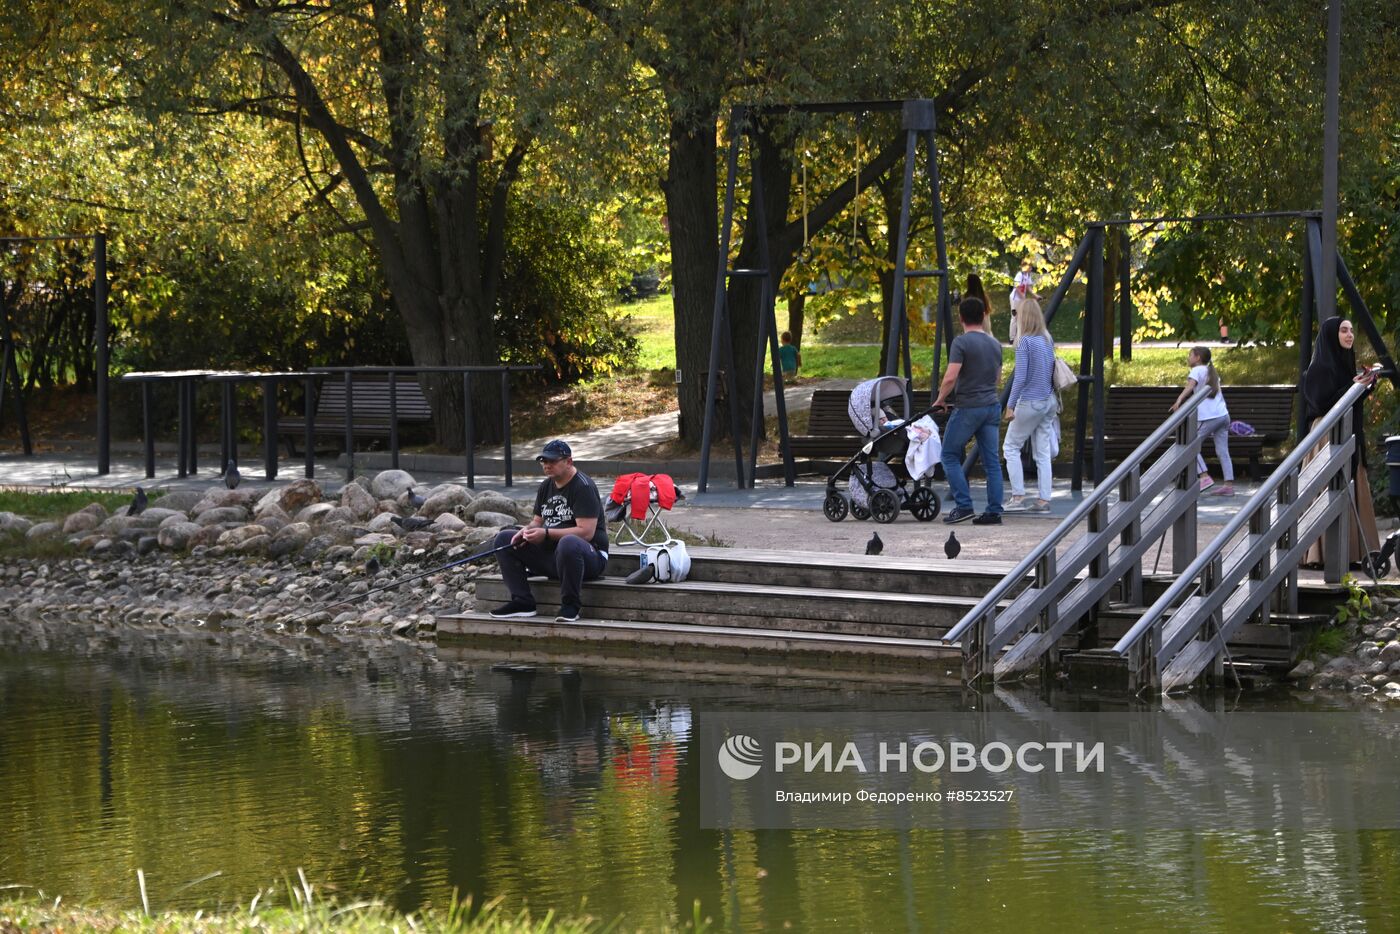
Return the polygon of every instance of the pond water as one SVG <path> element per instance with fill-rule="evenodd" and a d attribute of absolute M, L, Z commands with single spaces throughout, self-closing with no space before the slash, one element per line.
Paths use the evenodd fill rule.
<path fill-rule="evenodd" d="M 299 867 L 319 890 L 342 900 L 375 897 L 404 910 L 447 905 L 454 892 L 542 910 L 623 919 L 624 930 L 687 924 L 698 912 L 724 930 L 1272 930 L 1393 930 L 1400 908 L 1400 835 L 1393 831 L 1248 833 L 1003 831 L 716 831 L 699 827 L 698 767 L 689 745 L 696 716 L 712 710 L 965 710 L 980 701 L 955 689 L 901 688 L 546 666 L 492 669 L 490 656 L 397 643 L 240 633 L 94 632 L 6 624 L 0 628 L 0 884 L 31 885 L 71 903 L 139 907 L 136 871 L 143 870 L 152 909 L 244 907 L 259 890 L 282 903 Z M 1285 709 L 1296 702 L 1284 694 L 1253 702 L 1255 709 Z M 1063 710 L 1083 703 L 1053 698 Z"/>

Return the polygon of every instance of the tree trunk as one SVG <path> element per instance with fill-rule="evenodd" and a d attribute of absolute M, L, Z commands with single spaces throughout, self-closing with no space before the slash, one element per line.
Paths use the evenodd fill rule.
<path fill-rule="evenodd" d="M 662 180 L 670 228 L 673 287 L 673 307 L 678 379 L 679 429 L 681 442 L 697 447 L 701 441 L 714 306 L 718 227 L 715 208 L 717 105 L 706 109 L 706 116 L 695 121 L 673 109 L 670 127 L 667 177 Z M 718 410 L 715 425 L 723 437 L 728 425 L 727 411 Z"/>
<path fill-rule="evenodd" d="M 805 303 L 807 295 L 805 289 L 789 299 L 787 303 L 788 321 L 786 329 L 791 333 L 793 345 L 800 350 L 802 342 L 805 314 Z"/>

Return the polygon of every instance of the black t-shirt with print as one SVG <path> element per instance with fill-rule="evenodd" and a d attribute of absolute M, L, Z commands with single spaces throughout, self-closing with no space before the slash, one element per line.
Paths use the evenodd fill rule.
<path fill-rule="evenodd" d="M 598 518 L 598 523 L 590 544 L 598 551 L 608 551 L 608 537 L 600 494 L 594 482 L 581 471 L 576 471 L 570 481 L 562 488 L 556 486 L 552 479 L 544 478 L 537 493 L 534 513 L 542 518 L 544 528 L 567 528 L 577 526 L 576 518 Z"/>

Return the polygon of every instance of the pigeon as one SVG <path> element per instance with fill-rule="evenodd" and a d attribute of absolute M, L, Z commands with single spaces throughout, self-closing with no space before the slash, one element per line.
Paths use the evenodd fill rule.
<path fill-rule="evenodd" d="M 881 555 L 883 548 L 883 543 L 876 531 L 866 545 L 865 555 Z"/>
<path fill-rule="evenodd" d="M 135 516 L 139 515 L 147 508 L 148 502 L 148 498 L 146 493 L 143 488 L 137 486 L 135 489 L 135 494 L 126 512 L 127 516 Z"/>
<path fill-rule="evenodd" d="M 424 517 L 414 516 L 404 517 L 396 516 L 392 516 L 391 521 L 407 532 L 414 532 L 427 528 L 433 524 L 433 520 Z"/>
<path fill-rule="evenodd" d="M 368 576 L 373 576 L 378 574 L 381 569 L 381 563 L 377 555 L 371 554 L 365 564 L 365 571 Z"/>
<path fill-rule="evenodd" d="M 241 475 L 234 461 L 230 461 L 227 466 L 224 476 L 224 482 L 226 487 L 231 490 L 236 489 L 241 481 Z"/>
<path fill-rule="evenodd" d="M 426 503 L 426 498 L 415 492 L 413 487 L 410 487 L 407 492 L 407 500 L 409 505 L 416 510 L 421 508 Z"/>
<path fill-rule="evenodd" d="M 961 550 L 961 543 L 957 540 L 954 532 L 950 532 L 949 538 L 945 544 L 944 549 L 947 558 L 952 559 L 957 557 Z"/>

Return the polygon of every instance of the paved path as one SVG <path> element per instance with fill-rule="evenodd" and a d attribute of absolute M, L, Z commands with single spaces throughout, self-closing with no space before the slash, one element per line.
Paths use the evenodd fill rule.
<path fill-rule="evenodd" d="M 599 461 L 612 460 L 631 451 L 678 439 L 677 412 L 672 411 L 610 426 L 569 433 L 566 438 L 574 452 L 575 460 Z M 819 389 L 851 389 L 859 382 L 852 379 L 830 379 L 787 387 L 784 396 L 789 413 L 810 409 L 812 394 Z M 513 442 L 513 454 L 517 457 L 534 455 L 550 437 Z M 505 453 L 501 446 L 481 449 L 477 456 L 484 459 L 499 459 Z M 769 390 L 765 395 L 765 412 L 775 411 L 775 393 Z"/>

